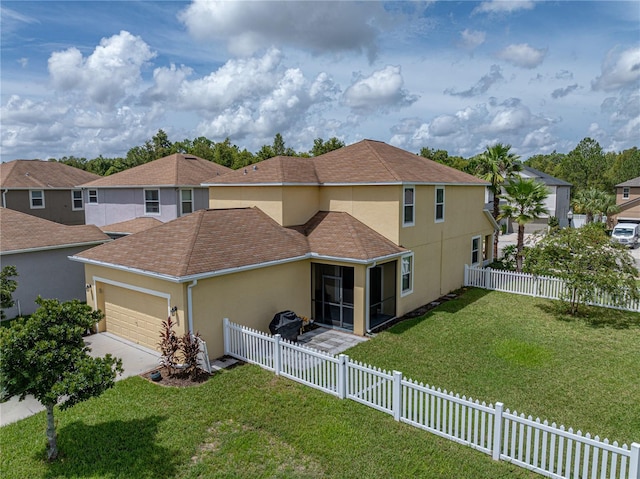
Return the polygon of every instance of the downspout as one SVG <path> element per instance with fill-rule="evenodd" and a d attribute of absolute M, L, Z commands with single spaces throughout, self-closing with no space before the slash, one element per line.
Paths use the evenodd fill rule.
<path fill-rule="evenodd" d="M 194 334 L 193 323 L 193 310 L 192 303 L 193 305 L 192 294 L 192 288 L 196 286 L 199 280 L 195 279 L 187 287 L 187 304 L 188 312 L 187 310 L 188 324 L 189 333 Z"/>
<path fill-rule="evenodd" d="M 377 261 L 375 261 L 371 264 L 366 267 L 365 286 L 365 329 L 367 334 L 371 334 L 370 323 L 370 270 L 377 266 Z"/>
<path fill-rule="evenodd" d="M 8 191 L 6 188 L 2 193 L 2 206 L 6 208 L 7 207 L 6 196 L 6 195 Z"/>

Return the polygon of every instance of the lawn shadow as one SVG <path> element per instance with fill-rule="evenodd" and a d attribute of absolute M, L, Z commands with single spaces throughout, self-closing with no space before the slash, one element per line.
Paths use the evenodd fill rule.
<path fill-rule="evenodd" d="M 581 321 L 594 328 L 603 328 L 607 327 L 615 329 L 628 329 L 634 327 L 640 327 L 640 313 L 592 306 L 580 306 L 578 313 L 574 316 L 568 313 L 568 305 L 560 301 L 551 301 L 535 305 L 542 311 L 553 316 L 558 320 L 568 322 Z"/>
<path fill-rule="evenodd" d="M 174 477 L 177 469 L 177 465 L 173 451 L 158 445 L 156 438 L 159 424 L 166 418 L 159 416 L 151 416 L 143 419 L 124 421 L 111 421 L 90 425 L 77 421 L 60 428 L 58 432 L 58 445 L 60 453 L 58 460 L 48 465 L 47 477 L 96 477 L 151 478 Z M 45 457 L 46 453 L 42 452 L 38 459 Z"/>
<path fill-rule="evenodd" d="M 435 311 L 454 314 L 458 312 L 482 298 L 492 291 L 476 288 L 464 287 L 440 298 L 413 311 L 391 322 L 385 329 L 388 333 L 395 334 L 403 334 L 426 319 L 432 316 Z"/>

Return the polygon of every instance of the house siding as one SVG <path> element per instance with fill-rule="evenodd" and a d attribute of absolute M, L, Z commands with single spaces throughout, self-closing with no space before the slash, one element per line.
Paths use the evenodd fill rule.
<path fill-rule="evenodd" d="M 85 215 L 83 210 L 78 210 L 74 211 L 72 202 L 71 189 L 62 190 L 55 190 L 43 188 L 45 204 L 45 208 L 32 209 L 30 203 L 30 195 L 29 190 L 8 190 L 3 194 L 5 203 L 4 206 L 10 209 L 48 220 L 67 225 L 81 225 L 85 224 Z"/>
<path fill-rule="evenodd" d="M 2 266 L 15 265 L 18 273 L 17 281 L 19 285 L 13 294 L 16 305 L 5 310 L 6 315 L 10 318 L 18 315 L 18 310 L 23 315 L 33 314 L 39 306 L 34 302 L 38 295 L 48 299 L 57 299 L 61 301 L 67 301 L 75 299 L 85 300 L 85 283 L 84 279 L 85 269 L 83 264 L 71 261 L 67 257 L 87 249 L 87 247 L 72 247 L 4 255 L 0 255 Z"/>

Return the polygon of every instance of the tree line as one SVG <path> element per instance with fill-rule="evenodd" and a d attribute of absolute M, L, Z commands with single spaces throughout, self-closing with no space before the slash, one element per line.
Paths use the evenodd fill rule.
<path fill-rule="evenodd" d="M 287 146 L 281 134 L 276 134 L 271 145 L 263 145 L 257 152 L 253 153 L 232 144 L 228 138 L 220 142 L 215 142 L 205 137 L 198 137 L 194 139 L 185 139 L 181 141 L 171 142 L 166 133 L 161 129 L 149 140 L 142 145 L 136 146 L 128 150 L 125 157 L 106 158 L 101 155 L 93 159 L 71 156 L 48 160 L 56 161 L 103 176 L 107 176 L 175 153 L 193 155 L 233 169 L 239 169 L 260 161 L 277 156 L 292 156 L 305 157 L 318 156 L 346 145 L 335 136 L 326 141 L 321 138 L 314 139 L 313 147 L 307 152 L 298 152 Z"/>
<path fill-rule="evenodd" d="M 540 154 L 532 156 L 521 163 L 525 165 L 572 184 L 574 194 L 581 191 L 593 189 L 609 193 L 614 193 L 615 185 L 640 176 L 640 151 L 637 146 L 620 152 L 604 152 L 598 142 L 586 136 L 576 147 L 568 153 L 559 153 L 555 151 L 549 154 Z M 476 172 L 483 153 L 469 158 L 465 158 L 458 156 L 449 156 L 446 150 L 426 148 L 421 148 L 420 155 L 438 162 L 472 174 Z"/>

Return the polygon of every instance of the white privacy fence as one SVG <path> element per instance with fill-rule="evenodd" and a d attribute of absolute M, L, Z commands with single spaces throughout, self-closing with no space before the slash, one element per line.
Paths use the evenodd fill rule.
<path fill-rule="evenodd" d="M 225 318 L 223 327 L 225 354 L 260 366 L 286 377 L 344 399 L 348 398 L 392 415 L 395 420 L 409 424 L 491 455 L 493 459 L 507 461 L 545 476 L 553 478 L 606 479 L 640 479 L 640 444 L 634 443 L 629 447 L 568 429 L 504 409 L 502 403 L 490 404 L 404 378 L 401 372 L 383 370 L 351 360 L 347 355 L 342 354 L 337 357 L 283 340 L 279 335 L 273 336 L 235 324 Z"/>
<path fill-rule="evenodd" d="M 465 265 L 464 280 L 464 286 L 469 286 L 511 293 L 556 300 L 568 297 L 570 293 L 562 279 L 546 276 L 537 276 L 529 274 Z M 603 293 L 596 296 L 595 300 L 589 303 L 589 305 L 636 312 L 640 312 L 640 301 L 631 298 L 621 305 L 609 295 Z"/>

